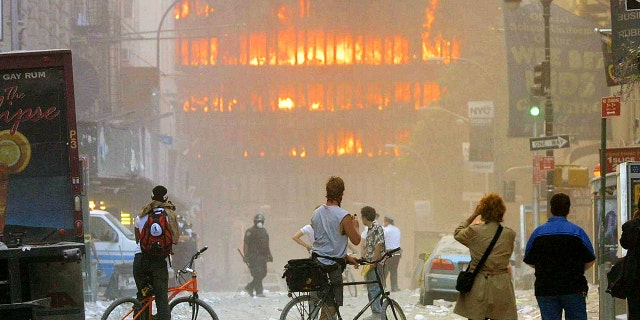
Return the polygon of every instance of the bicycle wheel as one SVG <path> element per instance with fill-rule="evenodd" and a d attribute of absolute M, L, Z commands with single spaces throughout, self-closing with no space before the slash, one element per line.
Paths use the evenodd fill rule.
<path fill-rule="evenodd" d="M 320 319 L 321 313 L 329 314 L 329 307 L 323 302 L 321 307 L 314 309 L 318 301 L 318 299 L 307 294 L 305 295 L 298 296 L 289 301 L 283 310 L 280 316 L 280 320 L 316 320 Z M 316 314 L 311 315 L 312 312 Z"/>
<path fill-rule="evenodd" d="M 137 299 L 130 297 L 121 298 L 114 301 L 110 304 L 102 315 L 101 320 L 116 320 L 133 319 L 135 314 L 135 310 L 139 310 L 141 306 Z"/>
<path fill-rule="evenodd" d="M 192 320 L 196 319 L 209 320 L 218 320 L 218 318 L 212 307 L 205 302 L 198 298 L 195 298 L 188 296 L 177 298 L 171 301 L 169 307 L 170 307 L 172 319 L 177 320 Z"/>
<path fill-rule="evenodd" d="M 403 311 L 400 306 L 395 300 L 388 298 L 384 301 L 382 308 L 385 316 L 382 320 L 406 320 L 406 317 Z"/>
<path fill-rule="evenodd" d="M 355 282 L 355 279 L 353 273 L 347 268 L 346 270 L 345 268 L 346 281 L 349 282 Z M 348 285 L 348 290 L 351 297 L 357 297 L 357 285 Z"/>

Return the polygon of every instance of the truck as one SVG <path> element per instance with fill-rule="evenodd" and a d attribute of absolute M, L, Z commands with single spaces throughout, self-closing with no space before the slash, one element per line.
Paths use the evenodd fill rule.
<path fill-rule="evenodd" d="M 0 240 L 2 244 L 0 250 L 0 319 L 84 319 L 83 257 L 86 251 L 84 235 L 84 216 L 88 211 L 83 204 L 86 192 L 82 179 L 82 165 L 79 157 L 73 82 L 72 55 L 70 50 L 21 51 L 0 53 Z"/>

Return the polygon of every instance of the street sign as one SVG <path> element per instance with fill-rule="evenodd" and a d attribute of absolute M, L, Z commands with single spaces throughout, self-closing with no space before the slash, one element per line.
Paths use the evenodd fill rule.
<path fill-rule="evenodd" d="M 554 149 L 567 148 L 570 146 L 569 135 L 561 135 L 559 136 L 553 136 L 537 138 L 530 138 L 530 150 L 533 151 L 549 149 Z"/>
<path fill-rule="evenodd" d="M 548 170 L 554 170 L 555 166 L 554 156 L 544 156 L 544 157 L 540 157 L 539 168 L 539 169 L 543 171 Z"/>
<path fill-rule="evenodd" d="M 603 97 L 601 101 L 602 107 L 602 118 L 610 117 L 615 116 L 620 116 L 621 108 L 621 100 L 619 96 L 611 96 L 609 97 Z"/>
<path fill-rule="evenodd" d="M 626 162 L 636 162 L 640 161 L 640 147 L 625 147 L 621 148 L 606 148 L 606 173 L 611 173 L 616 171 L 616 167 L 621 163 Z"/>
<path fill-rule="evenodd" d="M 534 155 L 533 159 L 532 172 L 533 184 L 535 185 L 540 183 L 544 176 L 545 172 L 540 169 L 540 164 L 542 156 L 538 155 Z"/>

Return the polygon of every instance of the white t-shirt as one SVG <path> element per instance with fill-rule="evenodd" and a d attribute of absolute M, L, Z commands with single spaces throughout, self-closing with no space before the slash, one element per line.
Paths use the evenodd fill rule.
<path fill-rule="evenodd" d="M 368 227 L 365 227 L 363 231 L 361 233 L 361 237 L 362 239 L 366 239 L 368 232 Z"/>
<path fill-rule="evenodd" d="M 401 232 L 395 225 L 389 224 L 385 227 L 383 227 L 384 233 L 385 243 L 386 249 L 387 251 L 401 247 L 400 243 L 401 237 Z"/>
<path fill-rule="evenodd" d="M 310 224 L 306 224 L 308 225 L 303 226 L 300 230 L 303 234 L 307 236 L 309 241 L 309 243 L 313 248 L 314 238 L 314 231 Z"/>
<path fill-rule="evenodd" d="M 139 230 L 140 231 L 143 229 L 145 224 L 146 224 L 148 217 L 148 215 L 144 215 L 143 217 L 137 216 L 135 217 L 134 222 L 134 228 Z M 141 253 L 140 243 L 139 242 L 136 244 L 136 248 L 134 254 L 139 253 Z"/>

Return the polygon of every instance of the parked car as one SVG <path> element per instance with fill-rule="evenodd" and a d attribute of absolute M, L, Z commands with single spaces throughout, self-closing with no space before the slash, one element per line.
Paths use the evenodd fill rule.
<path fill-rule="evenodd" d="M 457 300 L 458 293 L 455 288 L 457 276 L 459 272 L 466 269 L 471 259 L 469 253 L 469 249 L 454 239 L 452 235 L 445 235 L 438 242 L 431 253 L 425 261 L 422 270 L 419 303 L 425 305 L 431 305 L 435 299 L 444 299 L 449 301 L 453 301 Z"/>
<path fill-rule="evenodd" d="M 133 263 L 134 255 L 137 246 L 133 232 L 119 222 L 113 215 L 106 211 L 98 210 L 92 210 L 90 213 L 90 229 L 99 260 L 98 267 L 98 283 L 101 285 L 107 285 L 111 279 L 113 273 L 117 265 L 126 264 L 130 265 Z"/>

